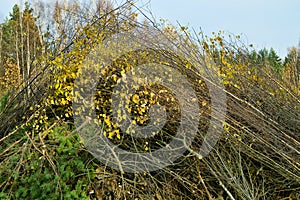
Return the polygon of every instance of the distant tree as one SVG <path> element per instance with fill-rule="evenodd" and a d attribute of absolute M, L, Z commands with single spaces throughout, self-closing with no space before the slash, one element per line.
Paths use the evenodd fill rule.
<path fill-rule="evenodd" d="M 273 48 L 271 48 L 268 54 L 268 57 L 267 58 L 270 65 L 272 69 L 275 73 L 276 75 L 281 76 L 284 69 L 284 66 L 282 60 L 278 55 Z"/>
<path fill-rule="evenodd" d="M 258 51 L 258 57 L 259 61 L 264 62 L 265 62 L 268 57 L 269 51 L 265 48 Z"/>
<path fill-rule="evenodd" d="M 19 69 L 19 75 L 24 83 L 28 82 L 32 76 L 35 66 L 37 62 L 42 56 L 45 52 L 45 45 L 41 36 L 41 32 L 37 24 L 37 18 L 33 14 L 33 10 L 27 1 L 24 6 L 24 10 L 21 10 L 18 5 L 14 5 L 13 9 L 8 19 L 1 25 L 2 29 L 1 34 L 1 46 L 0 50 L 1 60 L 1 74 L 5 76 L 5 67 L 8 67 L 7 63 L 14 65 Z M 29 88 L 27 93 L 30 93 Z"/>
<path fill-rule="evenodd" d="M 278 55 L 274 49 L 272 48 L 269 50 L 265 48 L 258 51 L 259 52 L 253 51 L 251 52 L 249 56 L 252 61 L 253 62 L 258 65 L 263 65 L 267 67 L 270 67 L 275 74 L 279 77 L 281 76 L 284 69 L 284 66 L 282 60 Z"/>
<path fill-rule="evenodd" d="M 293 47 L 288 50 L 288 53 L 285 59 L 284 64 L 285 69 L 284 70 L 284 78 L 292 84 L 297 87 L 300 87 L 300 49 L 295 47 Z"/>
<path fill-rule="evenodd" d="M 97 23 L 102 26 L 99 31 L 100 33 L 104 25 L 103 23 L 107 21 L 106 17 L 108 17 L 102 13 L 108 13 L 114 9 L 110 1 L 102 0 L 92 0 L 80 1 L 76 0 L 72 1 L 64 0 L 60 0 L 50 1 L 46 2 L 38 0 L 32 0 L 34 3 L 34 12 L 39 18 L 39 24 L 41 24 L 43 32 L 45 32 L 45 38 L 52 54 L 62 51 L 65 47 L 70 45 L 79 34 L 82 33 L 82 29 L 89 24 Z"/>

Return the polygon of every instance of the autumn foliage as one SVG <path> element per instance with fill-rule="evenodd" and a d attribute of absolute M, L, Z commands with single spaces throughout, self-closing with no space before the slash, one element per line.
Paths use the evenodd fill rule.
<path fill-rule="evenodd" d="M 33 32 L 35 40 L 26 47 L 29 41 L 16 35 L 15 41 L 24 43 L 23 52 L 16 52 L 14 46 L 10 48 L 15 57 L 2 61 L 0 78 L 1 96 L 8 98 L 1 107 L 0 114 L 0 199 L 104 199 L 112 196 L 117 199 L 300 199 L 300 125 L 299 50 L 293 47 L 285 60 L 281 61 L 274 50 L 255 51 L 250 45 L 244 43 L 240 36 L 226 35 L 221 31 L 209 37 L 201 32 L 197 34 L 185 27 L 175 27 L 169 24 L 156 25 L 150 18 L 140 23 L 138 16 L 145 15 L 131 1 L 118 6 L 105 1 L 98 1 L 94 9 L 75 1 L 69 4 L 56 2 L 49 9 L 52 17 L 42 18 L 50 26 L 45 28 L 34 15 L 34 9 L 48 7 L 41 2 L 31 9 L 28 3 L 24 13 L 24 20 Z M 110 142 L 125 150 L 137 153 L 149 153 L 166 146 L 178 130 L 181 122 L 181 112 L 180 101 L 169 88 L 162 85 L 144 82 L 130 94 L 125 107 L 127 115 L 121 110 L 116 109 L 116 114 L 112 108 L 112 97 L 113 93 L 124 99 L 128 94 L 122 92 L 133 88 L 114 91 L 123 76 L 139 66 L 148 63 L 166 66 L 179 72 L 190 84 L 195 93 L 195 100 L 185 104 L 198 106 L 201 117 L 197 125 L 197 134 L 185 153 L 170 166 L 153 172 L 128 173 L 111 168 L 107 165 L 96 160 L 86 147 L 86 143 L 79 133 L 81 127 L 76 127 L 74 117 L 86 114 L 84 108 L 75 113 L 73 103 L 83 99 L 84 87 L 76 88 L 76 81 L 82 83 L 89 80 L 80 78 L 86 69 L 100 75 L 92 101 L 97 118 L 95 123 L 101 125 L 101 132 Z M 217 87 L 226 94 L 226 114 L 218 142 L 209 154 L 203 157 L 198 153 L 213 117 L 212 98 L 209 89 L 210 85 Z M 166 114 L 166 124 L 150 138 L 135 138 L 132 131 L 122 130 L 115 118 L 125 121 L 128 117 L 133 124 L 142 127 L 151 123 L 151 107 L 162 106 Z M 115 35 L 141 29 L 147 36 L 145 44 L 136 39 L 122 49 L 131 46 L 142 48 L 119 56 L 117 47 L 110 51 L 103 51 L 107 41 Z M 113 57 L 111 64 L 87 61 L 93 53 Z M 109 45 L 118 47 L 118 40 L 113 40 Z M 35 48 L 35 53 L 26 54 L 26 50 Z M 159 32 L 165 40 L 155 36 L 154 31 Z M 186 93 L 182 93 L 180 98 L 187 97 Z M 204 75 L 203 70 L 212 73 Z M 29 66 L 25 59 L 32 61 Z M 15 9 L 15 14 L 23 12 Z M 24 60 L 22 65 L 17 60 Z M 151 72 L 156 73 L 154 66 Z"/>

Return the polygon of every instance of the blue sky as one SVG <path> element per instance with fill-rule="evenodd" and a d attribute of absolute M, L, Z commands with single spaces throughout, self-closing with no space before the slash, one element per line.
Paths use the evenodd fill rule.
<path fill-rule="evenodd" d="M 265 0 L 151 0 L 147 8 L 150 8 L 154 16 L 158 19 L 162 18 L 167 20 L 176 25 L 177 21 L 183 25 L 188 25 L 197 31 L 201 28 L 205 34 L 209 34 L 214 31 L 223 30 L 226 32 L 236 34 L 242 34 L 244 42 L 254 44 L 257 49 L 273 47 L 277 51 L 280 56 L 286 56 L 287 47 L 296 46 L 300 39 L 300 0 L 287 0 L 283 1 Z M 6 17 L 14 4 L 20 0 L 0 0 L 1 4 L 0 9 L 0 20 Z M 142 5 L 150 1 L 144 0 L 139 0 L 139 5 Z"/>

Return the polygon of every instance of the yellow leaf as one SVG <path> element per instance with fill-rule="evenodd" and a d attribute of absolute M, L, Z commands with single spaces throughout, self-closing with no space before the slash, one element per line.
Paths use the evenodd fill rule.
<path fill-rule="evenodd" d="M 226 85 L 230 84 L 231 83 L 227 80 L 223 80 L 223 84 Z"/>
<path fill-rule="evenodd" d="M 146 95 L 150 94 L 149 93 L 146 89 L 143 93 Z"/>
<path fill-rule="evenodd" d="M 71 75 L 74 80 L 76 78 L 76 74 L 73 72 Z"/>
<path fill-rule="evenodd" d="M 109 132 L 108 138 L 111 139 L 113 138 L 114 134 L 114 132 Z"/>
<path fill-rule="evenodd" d="M 116 135 L 118 139 L 121 139 L 121 136 L 119 130 L 114 131 L 116 132 Z"/>
<path fill-rule="evenodd" d="M 135 93 L 132 97 L 132 101 L 137 104 L 139 103 L 139 96 L 136 94 Z"/>
<path fill-rule="evenodd" d="M 118 76 L 114 74 L 112 77 L 115 83 L 116 82 L 117 82 L 118 77 L 116 77 Z"/>
<path fill-rule="evenodd" d="M 111 126 L 110 118 L 105 116 L 104 119 L 104 120 L 107 125 L 107 126 Z"/>
<path fill-rule="evenodd" d="M 121 110 L 117 110 L 117 114 L 120 115 L 121 115 L 122 111 Z"/>
<path fill-rule="evenodd" d="M 59 82 L 57 82 L 54 87 L 56 88 L 54 89 L 58 89 L 59 87 Z"/>
<path fill-rule="evenodd" d="M 184 26 L 181 26 L 180 28 L 180 32 L 181 30 L 182 32 L 187 30 L 188 28 Z"/>

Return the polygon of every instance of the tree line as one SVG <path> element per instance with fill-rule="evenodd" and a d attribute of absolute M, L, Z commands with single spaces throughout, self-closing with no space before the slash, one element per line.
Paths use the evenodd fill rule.
<path fill-rule="evenodd" d="M 10 89 L 19 84 L 25 84 L 35 73 L 37 69 L 37 65 L 41 64 L 43 56 L 60 50 L 74 38 L 79 28 L 84 26 L 91 17 L 95 19 L 99 16 L 90 12 L 86 7 L 80 7 L 76 1 L 67 7 L 63 2 L 55 1 L 53 10 L 46 10 L 51 6 L 41 2 L 34 4 L 34 8 L 28 1 L 23 5 L 15 5 L 9 15 L 4 22 L 0 24 L 0 86 L 2 95 L 6 94 Z M 256 65 L 268 65 L 277 76 L 287 81 L 297 88 L 300 80 L 300 46 L 296 47 L 289 47 L 286 57 L 281 59 L 273 48 L 270 49 L 252 50 L 249 56 Z M 101 1 L 99 1 L 97 6 L 101 8 Z M 112 9 L 112 4 L 106 7 Z"/>

